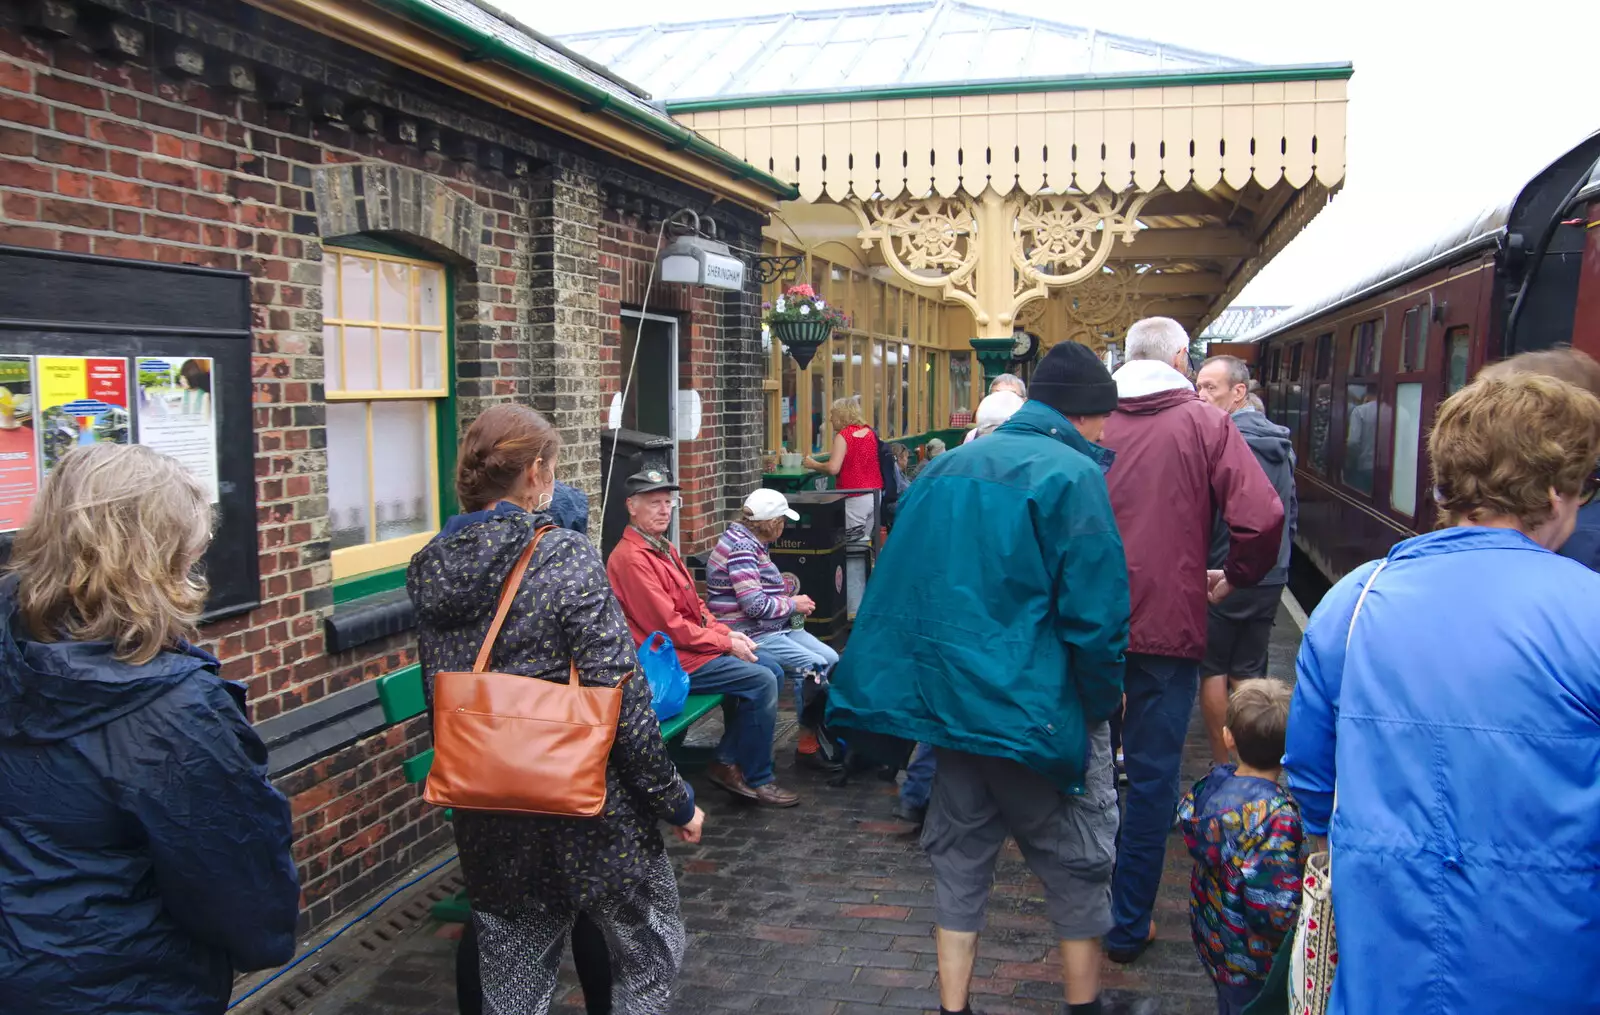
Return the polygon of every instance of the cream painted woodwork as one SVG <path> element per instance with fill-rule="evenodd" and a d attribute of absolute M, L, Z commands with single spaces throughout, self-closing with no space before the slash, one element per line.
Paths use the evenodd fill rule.
<path fill-rule="evenodd" d="M 891 200 L 1000 194 L 1080 191 L 1151 192 L 1158 188 L 1214 190 L 1221 182 L 1238 191 L 1253 181 L 1268 191 L 1284 180 L 1297 190 L 1314 180 L 1332 190 L 1344 179 L 1347 80 L 1327 79 L 1087 90 L 873 99 L 679 112 L 676 118 L 714 143 L 799 188 L 803 201 Z"/>

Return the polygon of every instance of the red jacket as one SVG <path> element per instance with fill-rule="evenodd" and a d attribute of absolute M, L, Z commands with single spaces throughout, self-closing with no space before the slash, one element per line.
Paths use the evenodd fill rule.
<path fill-rule="evenodd" d="M 641 645 L 654 631 L 662 631 L 671 640 L 683 669 L 691 674 L 710 661 L 731 652 L 730 629 L 713 618 L 698 595 L 691 574 L 674 548 L 668 555 L 655 550 L 631 525 L 613 550 L 607 564 L 607 574 L 614 593 L 622 608 L 636 646 Z"/>
<path fill-rule="evenodd" d="M 1107 477 L 1110 497 L 1124 545 L 1129 570 L 1131 613 L 1129 652 L 1199 660 L 1205 655 L 1207 602 L 1206 574 L 1211 525 L 1219 508 L 1230 533 L 1230 550 L 1224 570 L 1230 585 L 1252 587 L 1276 565 L 1285 512 L 1275 490 L 1228 415 L 1201 399 L 1191 387 L 1169 387 L 1136 397 L 1123 397 L 1105 427 L 1102 443 L 1117 453 Z M 1130 388 L 1118 370 L 1119 389 L 1126 395 Z M 1160 387 L 1167 383 L 1158 377 L 1149 386 Z"/>

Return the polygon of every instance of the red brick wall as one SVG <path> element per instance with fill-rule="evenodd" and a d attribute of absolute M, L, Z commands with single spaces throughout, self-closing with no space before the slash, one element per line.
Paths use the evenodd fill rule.
<path fill-rule="evenodd" d="M 204 77 L 175 77 L 153 67 L 158 55 L 117 62 L 94 50 L 87 19 L 69 38 L 41 38 L 21 31 L 25 5 L 0 3 L 0 243 L 239 270 L 252 276 L 254 428 L 262 607 L 204 630 L 228 677 L 246 682 L 255 721 L 274 719 L 416 660 L 414 638 L 400 635 L 330 656 L 324 642 L 324 618 L 332 609 L 321 309 L 322 237 L 370 231 L 453 265 L 456 409 L 463 425 L 496 400 L 527 400 L 563 428 L 573 452 L 565 477 L 598 500 L 598 437 L 594 417 L 616 389 L 621 307 L 640 305 L 658 225 L 601 211 L 602 196 L 704 209 L 708 197 L 233 0 L 143 0 L 114 15 L 138 25 L 153 55 L 180 41 L 205 55 Z M 303 929 L 319 926 L 379 889 L 451 838 L 441 816 L 403 782 L 399 763 L 427 744 L 426 718 L 382 730 L 286 774 L 278 783 L 292 801 L 304 898 Z M 682 448 L 688 502 L 683 529 L 686 549 L 708 546 L 728 514 L 730 487 L 750 483 L 758 438 L 723 434 L 723 419 L 755 416 L 759 363 L 746 354 L 754 302 L 661 285 L 650 308 L 680 314 L 681 386 L 698 388 L 706 405 L 702 438 Z M 724 228 L 755 244 L 756 216 L 721 206 Z M 291 110 L 267 105 L 260 96 L 286 85 L 303 90 L 304 104 Z M 382 121 L 338 113 L 341 107 L 380 111 Z M 223 87 L 256 75 L 259 88 Z M 382 123 L 369 135 L 351 125 Z"/>
<path fill-rule="evenodd" d="M 331 606 L 321 345 L 321 245 L 311 191 L 314 166 L 375 159 L 433 174 L 490 212 L 497 227 L 485 241 L 485 278 L 471 265 L 457 266 L 458 359 L 480 356 L 488 366 L 475 370 L 486 397 L 528 394 L 527 368 L 519 351 L 517 292 L 527 290 L 519 247 L 527 243 L 526 183 L 452 162 L 441 156 L 278 111 L 198 81 L 165 79 L 145 66 L 104 61 L 76 40 L 42 41 L 0 20 L 0 243 L 241 270 L 252 276 L 255 441 L 262 607 L 205 629 L 205 641 L 223 661 L 223 676 L 246 682 L 255 721 L 261 721 L 416 660 L 411 638 L 396 637 L 336 656 L 324 652 L 322 616 Z M 448 839 L 441 816 L 402 781 L 399 762 L 425 744 L 427 722 L 399 725 L 287 776 L 280 785 L 292 800 L 308 926 L 321 924 Z"/>

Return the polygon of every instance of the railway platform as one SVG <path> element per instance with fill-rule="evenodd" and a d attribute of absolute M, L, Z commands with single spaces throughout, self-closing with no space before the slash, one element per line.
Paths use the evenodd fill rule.
<path fill-rule="evenodd" d="M 778 747 L 781 780 L 802 794 L 803 806 L 785 811 L 737 807 L 698 777 L 692 779 L 709 812 L 703 842 L 693 847 L 671 842 L 690 939 L 675 1010 L 690 1015 L 747 1012 L 822 1015 L 937 1011 L 932 873 L 909 825 L 893 818 L 894 786 L 870 779 L 831 789 L 820 776 L 790 770 L 793 727 Z M 454 890 L 460 879 L 452 862 L 357 925 L 315 958 L 232 1010 L 231 1015 L 429 1015 L 455 1012 L 454 953 L 460 926 L 438 923 L 427 916 L 430 901 Z M 973 1010 L 984 1015 L 1054 1015 L 1061 999 L 1060 974 L 1040 888 L 1012 844 L 1002 856 L 974 980 Z M 1216 998 L 1194 955 L 1187 924 L 1189 861 L 1174 833 L 1158 902 L 1156 944 L 1130 967 L 1105 964 L 1103 980 L 1108 992 L 1160 999 L 1162 1015 L 1214 1013 Z M 1303 616 L 1286 604 L 1280 610 L 1270 654 L 1272 673 L 1291 680 Z M 1206 768 L 1207 750 L 1198 712 L 1190 725 L 1184 780 L 1198 778 Z M 554 1011 L 584 1011 L 569 962 Z"/>

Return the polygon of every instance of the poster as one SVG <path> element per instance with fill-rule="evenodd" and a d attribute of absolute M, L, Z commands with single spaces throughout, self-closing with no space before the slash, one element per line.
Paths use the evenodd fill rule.
<path fill-rule="evenodd" d="M 34 403 L 39 409 L 38 426 L 40 432 L 43 472 L 47 475 L 71 447 L 99 443 L 127 444 L 131 441 L 126 358 L 37 357 L 37 386 Z"/>
<path fill-rule="evenodd" d="M 212 404 L 212 359 L 207 357 L 143 357 L 136 361 L 139 398 L 138 435 L 139 443 L 177 459 L 205 485 L 211 503 L 218 504 L 218 472 L 214 408 Z"/>
<path fill-rule="evenodd" d="M 32 356 L 0 356 L 0 532 L 18 530 L 27 523 L 38 488 L 38 467 L 33 410 Z"/>

